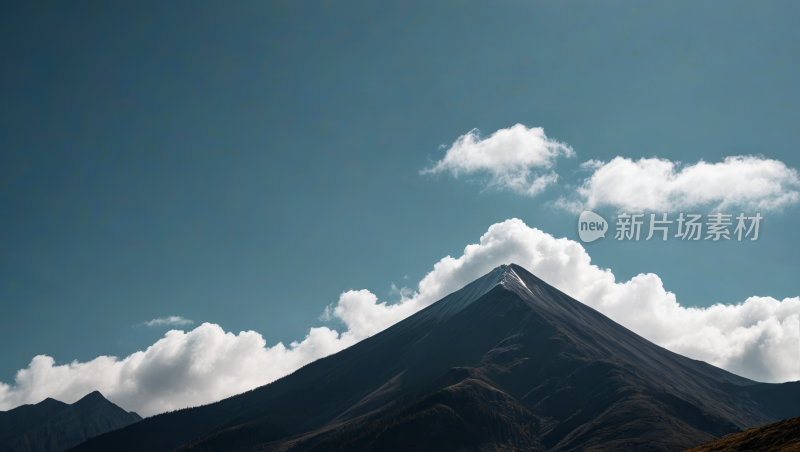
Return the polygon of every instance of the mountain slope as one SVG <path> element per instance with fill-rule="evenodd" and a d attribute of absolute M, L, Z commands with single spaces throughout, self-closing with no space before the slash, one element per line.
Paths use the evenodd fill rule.
<path fill-rule="evenodd" d="M 37 416 L 35 421 L 31 416 L 25 431 L 0 445 L 0 452 L 56 452 L 63 451 L 91 437 L 127 426 L 142 419 L 136 414 L 127 412 L 105 399 L 98 391 L 89 394 L 73 404 L 69 405 L 48 399 L 32 407 L 47 406 L 53 406 L 58 409 L 48 410 L 49 417 Z M 24 419 L 20 412 L 18 420 Z M 6 413 L 11 413 L 16 410 L 12 410 Z"/>
<path fill-rule="evenodd" d="M 0 446 L 4 445 L 15 438 L 24 434 L 29 431 L 34 429 L 45 423 L 51 417 L 69 406 L 68 404 L 49 398 L 48 398 L 43 401 L 34 405 L 23 405 L 8 411 L 0 411 Z"/>
<path fill-rule="evenodd" d="M 800 450 L 800 416 L 779 422 L 755 428 L 736 434 L 730 435 L 691 449 L 685 452 L 746 452 L 750 451 L 769 452 L 791 452 Z"/>
<path fill-rule="evenodd" d="M 172 450 L 212 451 L 231 450 L 409 450 L 413 444 L 415 450 L 634 450 L 679 451 L 732 432 L 800 414 L 800 384 L 775 385 L 759 384 L 656 346 L 514 265 L 501 266 L 458 291 L 388 329 L 341 352 L 315 362 L 271 384 L 210 405 L 157 416 L 83 443 L 76 451 L 123 450 Z"/>

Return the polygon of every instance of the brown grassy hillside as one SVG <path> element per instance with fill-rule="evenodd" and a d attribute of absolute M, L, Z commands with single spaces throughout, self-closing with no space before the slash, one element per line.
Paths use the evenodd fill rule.
<path fill-rule="evenodd" d="M 771 452 L 789 452 L 800 451 L 800 416 L 790 419 L 747 430 L 743 432 L 726 436 L 691 449 L 685 452 Z"/>

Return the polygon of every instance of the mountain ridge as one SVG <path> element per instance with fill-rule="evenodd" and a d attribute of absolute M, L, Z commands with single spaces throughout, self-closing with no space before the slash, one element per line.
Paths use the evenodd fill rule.
<path fill-rule="evenodd" d="M 56 400 L 49 397 L 37 404 L 28 404 L 17 407 L 8 411 L 0 411 L 0 447 L 5 444 L 42 424 L 58 412 L 66 408 L 68 404 Z"/>
<path fill-rule="evenodd" d="M 397 324 L 338 353 L 316 361 L 272 383 L 210 405 L 157 416 L 83 443 L 74 450 L 153 450 L 218 451 L 234 447 L 244 450 L 318 450 L 325 443 L 330 450 L 391 450 L 391 444 L 420 444 L 420 450 L 487 450 L 494 447 L 516 450 L 576 451 L 593 449 L 679 451 L 723 435 L 775 421 L 799 409 L 800 385 L 793 383 L 781 386 L 754 382 L 710 365 L 675 354 L 640 337 L 595 310 L 564 294 L 515 264 L 497 268 Z"/>
<path fill-rule="evenodd" d="M 127 412 L 109 401 L 98 391 L 93 391 L 71 405 L 48 398 L 38 404 L 22 406 L 6 412 L 0 412 L 0 426 L 4 417 L 14 418 L 18 423 L 24 423 L 24 427 L 15 429 L 14 436 L 8 435 L 0 436 L 0 452 L 60 452 L 78 444 L 88 438 L 129 425 L 142 419 L 138 414 Z"/>

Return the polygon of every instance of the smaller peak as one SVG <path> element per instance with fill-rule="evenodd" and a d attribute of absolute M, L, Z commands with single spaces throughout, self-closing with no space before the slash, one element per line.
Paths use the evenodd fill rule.
<path fill-rule="evenodd" d="M 64 406 L 68 405 L 63 402 L 57 400 L 50 397 L 48 397 L 43 400 L 35 405 L 36 406 L 43 407 L 60 406 Z"/>
<path fill-rule="evenodd" d="M 103 401 L 107 400 L 99 391 L 95 390 L 82 398 L 77 402 L 76 403 L 86 402 L 93 401 Z"/>

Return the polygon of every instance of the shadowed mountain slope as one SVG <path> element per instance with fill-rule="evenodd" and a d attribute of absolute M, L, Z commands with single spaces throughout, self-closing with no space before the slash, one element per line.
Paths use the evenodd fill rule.
<path fill-rule="evenodd" d="M 50 398 L 48 398 L 38 404 L 21 406 L 8 411 L 0 411 L 0 446 L 4 445 L 19 436 L 42 425 L 52 416 L 68 407 L 70 405 Z"/>
<path fill-rule="evenodd" d="M 0 412 L 0 425 L 16 425 L 14 429 L 8 429 L 9 433 L 0 437 L 0 452 L 58 452 L 63 451 L 91 437 L 124 427 L 142 419 L 136 413 L 129 413 L 104 398 L 99 392 L 95 391 L 71 405 L 49 399 L 35 405 L 27 405 L 5 412 Z"/>
<path fill-rule="evenodd" d="M 800 450 L 800 417 L 794 418 L 755 428 L 736 434 L 730 435 L 691 449 L 685 452 L 748 452 L 752 451 L 765 452 L 792 452 Z"/>
<path fill-rule="evenodd" d="M 724 435 L 800 414 L 800 383 L 776 385 L 756 383 L 710 365 L 675 354 L 644 339 L 512 264 L 501 266 L 458 291 L 388 329 L 341 352 L 319 360 L 271 384 L 210 405 L 152 417 L 128 427 L 87 441 L 74 450 L 164 451 L 289 450 L 392 451 L 489 450 L 530 451 L 627 450 L 680 451 Z"/>

